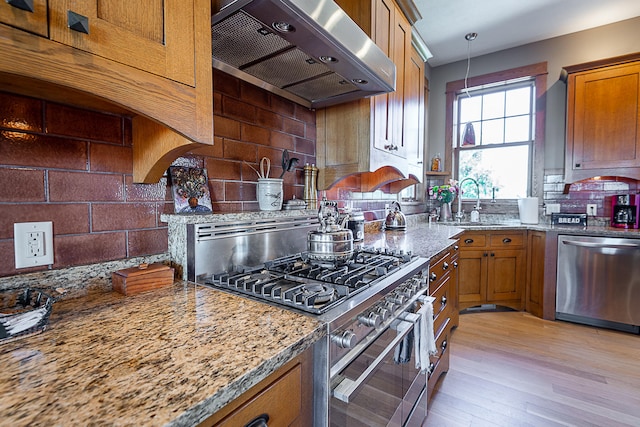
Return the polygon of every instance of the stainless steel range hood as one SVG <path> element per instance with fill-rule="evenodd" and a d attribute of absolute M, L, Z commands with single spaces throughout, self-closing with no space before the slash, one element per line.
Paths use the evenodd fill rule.
<path fill-rule="evenodd" d="M 333 0 L 213 0 L 212 32 L 213 66 L 221 70 L 293 101 L 311 108 L 319 108 L 395 90 L 395 65 Z"/>

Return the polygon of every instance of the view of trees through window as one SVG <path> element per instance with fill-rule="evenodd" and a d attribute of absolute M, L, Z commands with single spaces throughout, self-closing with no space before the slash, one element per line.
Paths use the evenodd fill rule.
<path fill-rule="evenodd" d="M 531 156 L 534 137 L 534 116 L 535 82 L 531 79 L 487 88 L 465 90 L 457 94 L 457 123 L 453 134 L 458 136 L 454 147 L 458 168 L 458 180 L 470 177 L 478 182 L 481 199 L 512 199 L 527 196 L 531 173 Z M 476 185 L 466 180 L 462 188 L 465 199 L 477 197 Z"/>

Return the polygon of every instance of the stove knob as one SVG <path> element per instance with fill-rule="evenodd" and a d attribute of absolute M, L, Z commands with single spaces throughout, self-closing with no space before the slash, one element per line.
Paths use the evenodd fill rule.
<path fill-rule="evenodd" d="M 331 335 L 331 341 L 340 347 L 348 349 L 352 348 L 356 343 L 356 336 L 353 332 L 349 331 L 345 331 L 340 335 Z"/>
<path fill-rule="evenodd" d="M 383 321 L 387 320 L 388 316 L 389 316 L 389 312 L 386 308 L 382 307 L 378 307 L 380 308 L 377 308 L 376 312 L 381 319 Z"/>
<path fill-rule="evenodd" d="M 384 309 L 391 313 L 395 310 L 396 306 L 396 304 L 387 297 L 385 300 L 383 308 Z"/>
<path fill-rule="evenodd" d="M 390 301 L 397 305 L 401 305 L 405 303 L 406 298 L 404 295 L 400 295 L 396 294 L 397 295 L 392 295 L 388 297 Z"/>
<path fill-rule="evenodd" d="M 371 312 L 367 314 L 369 315 L 362 315 L 358 316 L 358 321 L 362 324 L 366 326 L 377 328 L 381 325 L 382 320 L 379 315 L 374 312 Z"/>

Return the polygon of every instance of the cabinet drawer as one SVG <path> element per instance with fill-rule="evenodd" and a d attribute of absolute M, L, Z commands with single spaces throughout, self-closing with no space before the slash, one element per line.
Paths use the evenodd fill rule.
<path fill-rule="evenodd" d="M 449 343 L 449 338 L 450 330 L 449 325 L 450 319 L 447 318 L 443 328 L 440 334 L 436 338 L 436 347 L 438 354 L 430 356 L 430 362 L 433 367 L 434 365 L 434 370 L 440 360 L 446 356 L 448 358 L 447 352 Z"/>
<path fill-rule="evenodd" d="M 450 272 L 453 267 L 451 259 L 451 253 L 447 252 L 445 255 L 429 264 L 429 284 L 430 292 L 434 291 L 440 286 L 444 279 Z"/>
<path fill-rule="evenodd" d="M 298 364 L 275 381 L 270 384 L 247 402 L 218 423 L 214 424 L 217 427 L 245 426 L 263 414 L 267 414 L 269 417 L 268 424 L 288 426 L 300 415 L 302 406 L 301 401 L 301 366 Z"/>
<path fill-rule="evenodd" d="M 468 233 L 464 233 L 460 240 L 460 249 L 463 250 L 467 248 L 474 248 L 485 247 L 487 243 L 487 235 L 484 233 L 470 233 L 466 232 Z"/>
<path fill-rule="evenodd" d="M 524 233 L 520 232 L 512 232 L 508 233 L 490 233 L 490 248 L 501 248 L 522 247 L 524 246 L 525 240 Z"/>
<path fill-rule="evenodd" d="M 448 317 L 450 312 L 449 308 L 454 304 L 450 297 L 450 289 L 449 282 L 450 276 L 448 276 L 443 284 L 433 293 L 431 295 L 434 299 L 433 305 L 434 321 L 434 331 L 437 332 L 442 322 L 442 318 Z"/>
<path fill-rule="evenodd" d="M 44 37 L 48 37 L 47 4 L 47 0 L 34 0 L 32 4 L 33 10 L 27 10 L 11 5 L 6 1 L 0 1 L 0 23 L 4 23 Z"/>

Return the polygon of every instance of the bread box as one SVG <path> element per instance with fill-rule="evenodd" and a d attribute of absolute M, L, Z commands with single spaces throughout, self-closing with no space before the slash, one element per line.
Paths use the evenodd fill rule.
<path fill-rule="evenodd" d="M 112 275 L 112 282 L 113 290 L 127 296 L 141 292 L 155 289 L 172 284 L 174 280 L 174 269 L 162 264 L 156 263 L 152 264 L 140 264 L 139 266 L 116 271 Z"/>

